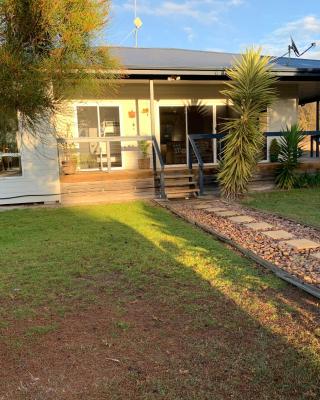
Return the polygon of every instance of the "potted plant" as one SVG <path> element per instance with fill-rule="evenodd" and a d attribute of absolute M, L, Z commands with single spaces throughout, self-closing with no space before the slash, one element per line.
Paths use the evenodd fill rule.
<path fill-rule="evenodd" d="M 270 162 L 278 162 L 279 154 L 280 150 L 280 146 L 277 139 L 273 138 L 275 139 L 272 139 L 269 150 Z"/>
<path fill-rule="evenodd" d="M 64 158 L 61 162 L 61 168 L 64 175 L 70 175 L 75 174 L 76 170 L 77 170 L 78 160 L 75 147 L 74 144 L 63 143 L 62 146 Z"/>
<path fill-rule="evenodd" d="M 142 158 L 139 158 L 138 161 L 138 165 L 139 169 L 149 169 L 150 167 L 150 161 L 149 150 L 150 144 L 148 141 L 142 140 L 144 141 L 140 141 L 138 145 Z"/>

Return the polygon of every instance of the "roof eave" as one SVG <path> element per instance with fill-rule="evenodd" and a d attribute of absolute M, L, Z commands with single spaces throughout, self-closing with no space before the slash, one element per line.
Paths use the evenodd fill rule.
<path fill-rule="evenodd" d="M 222 76 L 226 77 L 226 69 L 196 69 L 198 70 L 182 68 L 176 69 L 168 69 L 164 68 L 158 69 L 137 69 L 131 68 L 125 70 L 121 72 L 128 76 L 133 75 L 156 75 L 163 76 L 174 75 L 178 75 L 185 76 L 183 75 L 206 76 Z M 320 78 L 320 69 L 315 70 L 305 69 L 293 69 L 289 70 L 285 69 L 277 69 L 273 71 L 277 77 L 311 77 Z"/>

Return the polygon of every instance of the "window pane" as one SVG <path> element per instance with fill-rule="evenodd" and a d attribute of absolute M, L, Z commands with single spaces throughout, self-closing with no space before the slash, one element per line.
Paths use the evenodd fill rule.
<path fill-rule="evenodd" d="M 193 106 L 189 106 L 187 111 L 188 113 L 188 133 L 196 135 L 199 134 L 213 134 L 213 113 L 212 106 L 205 106 L 200 104 Z M 204 163 L 213 163 L 213 139 L 201 139 L 195 141 L 201 155 L 202 159 Z M 192 151 L 192 156 L 193 162 L 196 162 L 196 157 Z"/>
<path fill-rule="evenodd" d="M 79 161 L 79 165 L 80 169 L 99 169 L 100 167 L 100 144 L 95 142 L 93 143 L 85 142 L 87 143 L 79 143 L 78 151 L 79 153 L 78 157 Z"/>
<path fill-rule="evenodd" d="M 99 137 L 98 122 L 98 110 L 96 106 L 85 106 L 81 107 L 77 107 L 78 133 L 79 137 L 90 137 L 94 138 Z M 99 143 L 95 142 L 87 142 L 83 143 L 79 143 L 74 151 L 77 153 L 78 167 L 83 170 L 90 169 L 99 169 L 101 165 L 100 162 L 100 148 Z"/>
<path fill-rule="evenodd" d="M 230 106 L 226 105 L 217 105 L 216 108 L 216 133 L 223 133 L 225 136 L 227 133 L 224 129 L 224 124 L 229 121 L 237 117 L 237 115 L 233 109 Z M 225 141 L 222 139 L 217 139 L 217 159 L 220 160 L 222 159 L 224 149 L 225 145 Z"/>
<path fill-rule="evenodd" d="M 186 164 L 186 133 L 185 108 L 180 106 L 181 107 L 160 107 L 160 129 L 161 151 L 165 164 Z"/>
<path fill-rule="evenodd" d="M 0 177 L 18 176 L 22 176 L 21 159 L 21 155 L 20 157 L 16 136 L 16 134 L 8 134 L 6 135 L 1 135 L 0 144 Z"/>
<path fill-rule="evenodd" d="M 78 133 L 79 137 L 97 137 L 99 136 L 98 131 L 98 120 L 97 107 L 93 106 L 95 107 L 83 106 L 85 107 L 77 107 L 78 130 Z"/>
<path fill-rule="evenodd" d="M 120 136 L 120 126 L 119 107 L 99 107 L 100 127 L 100 133 L 101 137 Z M 112 167 L 121 167 L 122 165 L 121 144 L 120 140 L 115 142 L 110 142 L 110 146 L 111 164 Z M 107 150 L 107 143 L 101 143 L 103 169 L 108 167 Z"/>

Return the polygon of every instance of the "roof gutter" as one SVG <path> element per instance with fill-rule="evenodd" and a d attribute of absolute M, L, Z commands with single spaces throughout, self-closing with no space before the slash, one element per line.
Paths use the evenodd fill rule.
<path fill-rule="evenodd" d="M 153 75 L 165 76 L 170 75 L 189 76 L 191 75 L 198 76 L 227 77 L 225 69 L 208 70 L 176 69 L 127 69 L 121 72 L 128 76 L 133 75 Z M 314 71 L 310 71 L 310 69 L 304 70 L 298 69 L 293 70 L 275 70 L 274 72 L 276 76 L 281 77 L 309 77 L 320 78 L 320 70 Z"/>

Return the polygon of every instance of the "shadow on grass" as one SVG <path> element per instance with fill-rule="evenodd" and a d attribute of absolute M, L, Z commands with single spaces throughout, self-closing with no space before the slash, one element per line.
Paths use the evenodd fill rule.
<path fill-rule="evenodd" d="M 89 363 L 93 355 L 92 351 L 82 352 L 76 359 L 77 366 L 61 388 L 56 388 L 58 398 L 75 398 L 57 391 L 64 389 L 72 391 L 76 381 L 84 382 L 79 391 L 88 398 L 133 399 L 313 399 L 319 396 L 319 359 L 316 340 L 304 326 L 290 314 L 289 306 L 281 298 L 287 286 L 272 275 L 265 274 L 250 263 L 200 231 L 174 218 L 167 211 L 142 203 L 132 203 L 122 205 L 19 211 L 1 214 L 0 226 L 6 226 L 6 232 L 0 231 L 1 269 L 0 301 L 9 316 L 8 321 L 12 324 L 12 308 L 22 304 L 39 310 L 48 305 L 56 313 L 59 307 L 68 306 L 69 312 L 62 319 L 68 321 L 69 316 L 82 305 L 91 310 L 98 305 L 109 310 L 112 317 L 106 322 L 104 335 L 115 327 L 127 327 L 112 338 L 119 358 L 126 360 L 116 369 L 108 367 L 102 354 Z M 60 372 L 67 360 L 63 358 L 56 361 L 51 351 L 35 356 L 37 345 L 23 356 L 38 371 L 31 371 L 34 376 L 41 373 L 41 365 L 51 364 L 50 383 L 60 382 Z M 20 360 L 14 360 L 1 366 L 0 371 L 15 370 Z M 32 389 L 38 396 L 44 388 L 36 384 Z M 15 379 L 10 383 L 6 379 L 7 391 L 12 390 Z M 93 342 L 102 332 L 90 333 Z M 314 316 L 309 309 L 301 319 Z M 57 335 L 62 332 L 50 332 L 43 339 Z M 85 323 L 79 335 L 86 333 Z M 287 313 L 279 312 L 286 307 Z"/>

